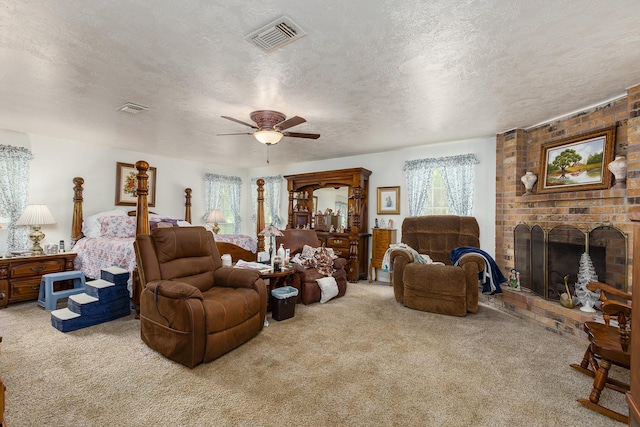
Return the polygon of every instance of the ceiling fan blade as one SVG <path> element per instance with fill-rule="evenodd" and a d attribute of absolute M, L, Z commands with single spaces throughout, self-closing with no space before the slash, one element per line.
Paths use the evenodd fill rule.
<path fill-rule="evenodd" d="M 287 132 L 283 132 L 284 136 L 300 138 L 317 139 L 320 137 L 320 134 L 305 133 Z"/>
<path fill-rule="evenodd" d="M 246 126 L 256 129 L 258 129 L 258 127 L 254 125 L 250 124 L 247 123 L 231 117 L 225 116 L 221 116 L 221 117 Z"/>
<path fill-rule="evenodd" d="M 245 132 L 241 133 L 233 133 L 217 134 L 217 136 L 235 135 L 252 135 L 253 133 L 248 132 Z"/>
<path fill-rule="evenodd" d="M 274 126 L 276 128 L 280 130 L 284 130 L 289 128 L 303 123 L 307 121 L 303 118 L 298 116 L 294 116 Z"/>

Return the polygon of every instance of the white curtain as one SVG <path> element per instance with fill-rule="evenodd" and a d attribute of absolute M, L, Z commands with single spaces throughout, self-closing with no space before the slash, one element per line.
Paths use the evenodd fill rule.
<path fill-rule="evenodd" d="M 284 224 L 282 219 L 280 216 L 280 209 L 281 191 L 283 180 L 283 178 L 280 174 L 275 176 L 269 176 L 262 178 L 265 182 L 264 188 L 265 208 L 265 225 L 272 224 L 280 229 Z M 257 178 L 252 178 L 251 181 L 252 184 L 253 206 L 252 222 L 254 231 L 257 225 Z"/>
<path fill-rule="evenodd" d="M 475 180 L 474 165 L 478 162 L 473 154 L 451 157 L 448 165 L 440 168 L 440 172 L 444 181 L 451 213 L 455 215 L 469 216 L 473 215 L 474 184 Z"/>
<path fill-rule="evenodd" d="M 240 234 L 241 228 L 240 203 L 242 182 L 241 177 L 221 175 L 207 173 L 204 175 L 205 199 L 205 214 L 202 219 L 206 219 L 212 209 L 221 209 L 227 218 L 226 219 L 231 221 L 234 225 L 234 234 Z M 229 209 L 224 209 L 225 205 Z"/>
<path fill-rule="evenodd" d="M 0 216 L 6 217 L 10 219 L 8 230 L 8 239 L 7 244 L 8 250 L 18 250 L 27 249 L 28 245 L 28 231 L 27 227 L 16 227 L 15 224 L 27 206 L 29 181 L 29 161 L 34 157 L 29 149 L 22 147 L 17 147 L 6 145 L 0 145 Z"/>
<path fill-rule="evenodd" d="M 462 155 L 406 161 L 403 169 L 406 173 L 409 210 L 409 216 L 418 216 L 423 214 L 428 204 L 428 197 L 432 184 L 434 170 L 438 169 L 445 183 L 449 208 L 453 215 L 473 215 L 474 177 L 474 165 L 479 163 L 473 154 Z"/>
<path fill-rule="evenodd" d="M 423 214 L 428 204 L 428 196 L 431 189 L 433 177 L 433 166 L 430 158 L 417 160 L 406 161 L 403 169 L 406 174 L 408 203 L 409 207 L 409 216 L 419 216 Z"/>

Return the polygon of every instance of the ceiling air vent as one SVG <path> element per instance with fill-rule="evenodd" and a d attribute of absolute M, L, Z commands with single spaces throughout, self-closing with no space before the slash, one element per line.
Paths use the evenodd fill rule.
<path fill-rule="evenodd" d="M 245 40 L 255 44 L 266 52 L 270 52 L 299 39 L 307 35 L 300 27 L 287 17 L 283 16 L 260 29 L 255 31 L 249 35 L 245 37 Z"/>
<path fill-rule="evenodd" d="M 124 112 L 131 114 L 137 114 L 141 112 L 149 110 L 149 108 L 141 105 L 136 104 L 129 102 L 128 102 L 123 105 L 117 108 L 116 110 Z"/>

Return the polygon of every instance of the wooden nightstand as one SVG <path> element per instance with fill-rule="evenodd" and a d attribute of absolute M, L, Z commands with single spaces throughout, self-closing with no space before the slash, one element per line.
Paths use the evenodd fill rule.
<path fill-rule="evenodd" d="M 6 258 L 0 259 L 0 309 L 6 306 L 13 303 L 38 299 L 40 283 L 42 275 L 46 274 L 73 270 L 76 253 L 70 252 L 52 255 Z M 55 290 L 66 289 L 66 284 L 61 282 Z"/>
<path fill-rule="evenodd" d="M 377 273 L 377 268 L 382 268 L 382 262 L 385 254 L 390 244 L 396 243 L 397 233 L 397 229 L 373 228 L 372 231 L 372 256 L 370 264 L 369 284 L 374 280 L 374 273 L 376 282 L 378 278 Z"/>

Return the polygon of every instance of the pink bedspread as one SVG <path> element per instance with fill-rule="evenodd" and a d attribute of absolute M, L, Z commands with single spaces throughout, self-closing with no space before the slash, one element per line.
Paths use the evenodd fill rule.
<path fill-rule="evenodd" d="M 257 239 L 247 235 L 224 235 L 218 234 L 213 238 L 218 242 L 224 242 L 233 244 L 240 247 L 253 253 L 257 252 Z"/>
<path fill-rule="evenodd" d="M 115 266 L 120 267 L 127 270 L 130 274 L 129 283 L 130 294 L 132 290 L 132 273 L 136 266 L 135 252 L 133 246 L 134 238 L 123 238 L 109 237 L 89 238 L 85 237 L 76 242 L 71 251 L 77 253 L 74 263 L 75 270 L 82 271 L 88 279 L 100 279 L 100 269 Z"/>

